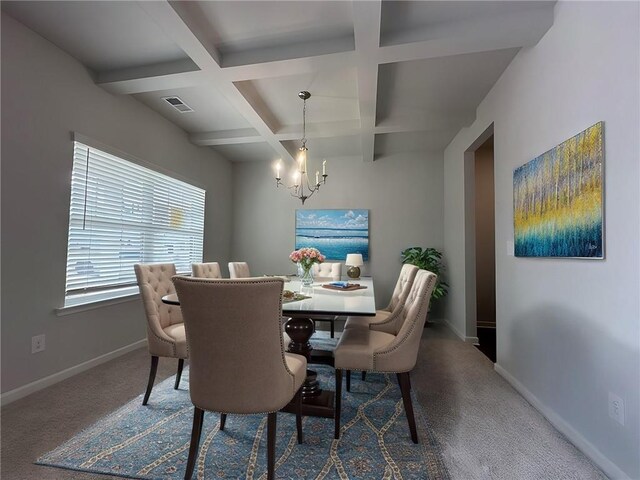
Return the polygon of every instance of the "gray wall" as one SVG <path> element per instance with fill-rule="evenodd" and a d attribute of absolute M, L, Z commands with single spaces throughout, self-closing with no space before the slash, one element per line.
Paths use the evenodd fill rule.
<path fill-rule="evenodd" d="M 97 87 L 81 64 L 59 49 L 6 15 L 2 14 L 2 374 L 3 393 L 146 338 L 143 309 L 139 300 L 60 317 L 53 312 L 64 304 L 66 244 L 67 240 L 72 156 L 71 132 L 75 131 L 193 181 L 206 188 L 205 258 L 224 260 L 229 257 L 229 233 L 231 226 L 231 165 L 208 149 L 196 147 L 189 143 L 184 132 L 135 100 L 110 94 Z M 46 351 L 31 355 L 31 336 L 46 333 Z"/>
<path fill-rule="evenodd" d="M 374 276 L 377 304 L 386 307 L 401 267 L 400 251 L 412 245 L 443 247 L 443 167 L 441 154 L 407 153 L 382 158 L 371 163 L 363 163 L 361 157 L 327 158 L 328 181 L 321 191 L 306 201 L 304 209 L 341 209 L 360 208 L 369 209 L 370 258 L 363 269 L 363 275 Z M 274 171 L 268 162 L 247 162 L 233 164 L 233 215 L 232 256 L 236 261 L 247 260 L 254 275 L 287 273 L 295 273 L 295 267 L 287 257 L 294 248 L 295 210 L 302 208 L 301 202 L 290 196 L 286 188 L 275 188 Z M 313 163 L 313 151 L 309 151 L 309 171 L 315 171 L 320 162 Z M 347 272 L 343 265 L 343 276 Z"/>
<path fill-rule="evenodd" d="M 464 205 L 465 152 L 493 122 L 495 147 L 497 318 L 497 369 L 504 376 L 612 477 L 640 478 L 640 396 L 639 221 L 639 68 L 639 4 L 635 2 L 560 2 L 556 5 L 554 25 L 538 44 L 519 53 L 479 107 L 475 123 L 459 133 L 445 151 L 445 245 L 450 264 L 451 293 L 446 314 L 449 322 L 463 335 L 468 334 L 466 297 L 472 293 L 464 288 L 470 271 L 464 245 L 466 231 Z M 513 170 L 600 120 L 605 122 L 605 204 L 606 260 L 528 259 L 508 256 L 508 242 L 513 241 L 512 200 Z M 608 392 L 621 396 L 625 403 L 626 422 L 623 427 L 608 417 Z"/>

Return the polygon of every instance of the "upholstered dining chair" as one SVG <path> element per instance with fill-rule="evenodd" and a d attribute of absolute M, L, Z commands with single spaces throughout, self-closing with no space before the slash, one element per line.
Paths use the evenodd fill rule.
<path fill-rule="evenodd" d="M 385 373 L 396 373 L 399 384 L 412 441 L 418 444 L 418 438 L 410 392 L 410 372 L 415 366 L 424 325 L 427 317 L 429 302 L 438 276 L 426 270 L 419 270 L 415 275 L 415 279 L 405 301 L 397 321 L 393 324 L 394 328 L 384 331 L 362 328 L 354 328 L 344 331 L 334 351 L 336 378 L 336 405 L 334 437 L 338 440 L 340 433 L 340 416 L 342 389 L 342 371 L 346 370 L 348 379 L 351 370 Z"/>
<path fill-rule="evenodd" d="M 194 277 L 203 278 L 222 278 L 220 267 L 218 262 L 210 262 L 206 263 L 192 263 L 192 273 Z"/>
<path fill-rule="evenodd" d="M 370 328 L 381 331 L 390 332 L 395 330 L 405 301 L 414 281 L 415 276 L 419 268 L 410 264 L 404 264 L 402 267 L 388 306 L 383 309 L 377 310 L 375 317 L 348 317 L 344 327 L 345 330 L 353 328 Z M 347 377 L 347 389 L 349 392 L 350 386 L 350 374 Z M 366 377 L 366 371 L 362 371 L 362 380 L 364 381 Z"/>
<path fill-rule="evenodd" d="M 153 386 L 157 369 L 159 357 L 178 358 L 178 368 L 174 388 L 178 390 L 184 363 L 184 359 L 188 358 L 188 354 L 184 326 L 180 307 L 164 304 L 161 300 L 162 296 L 176 293 L 171 279 L 176 273 L 175 264 L 135 264 L 134 268 L 147 319 L 147 332 L 148 348 L 151 355 L 151 364 L 147 388 L 143 400 L 143 405 L 147 405 Z"/>
<path fill-rule="evenodd" d="M 229 262 L 228 266 L 230 274 L 230 278 L 233 279 L 246 278 L 251 277 L 250 269 L 249 268 L 248 263 L 244 262 Z"/>
<path fill-rule="evenodd" d="M 402 310 L 405 301 L 413 284 L 416 274 L 419 269 L 415 265 L 405 264 L 402 267 L 388 306 L 383 309 L 377 310 L 375 317 L 348 317 L 344 327 L 345 329 L 358 328 L 369 328 L 373 325 L 376 325 L 375 329 L 382 331 L 393 331 L 399 315 Z"/>
<path fill-rule="evenodd" d="M 314 282 L 322 282 L 339 281 L 341 278 L 341 263 L 324 263 L 312 265 L 312 273 Z M 341 317 L 333 315 L 326 315 L 322 316 L 316 316 L 312 317 L 314 321 L 324 321 L 330 323 L 330 334 L 331 338 L 335 338 L 335 322 Z"/>
<path fill-rule="evenodd" d="M 339 281 L 341 278 L 341 263 L 328 263 L 324 263 L 318 264 L 317 263 L 312 265 L 312 274 L 315 281 Z"/>
<path fill-rule="evenodd" d="M 278 278 L 208 279 L 176 276 L 173 280 L 179 298 L 185 322 L 187 339 L 190 355 L 190 395 L 194 408 L 193 426 L 185 479 L 190 479 L 194 470 L 205 411 L 221 412 L 220 429 L 224 429 L 227 414 L 267 414 L 267 479 L 274 479 L 276 424 L 277 412 L 293 400 L 296 407 L 296 420 L 298 443 L 302 443 L 301 387 L 306 377 L 307 360 L 303 356 L 285 352 L 281 325 L 283 280 Z"/>

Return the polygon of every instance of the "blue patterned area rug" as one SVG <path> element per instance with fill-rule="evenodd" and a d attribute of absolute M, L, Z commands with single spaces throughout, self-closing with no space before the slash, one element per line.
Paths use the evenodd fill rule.
<path fill-rule="evenodd" d="M 441 451 L 414 396 L 414 406 L 420 442 L 417 446 L 411 442 L 400 393 L 394 375 L 369 374 L 363 383 L 358 373 L 352 377 L 352 393 L 343 390 L 342 432 L 340 441 L 333 440 L 333 419 L 303 417 L 304 444 L 297 445 L 294 414 L 278 413 L 276 456 L 276 477 L 290 479 L 394 479 L 447 480 L 449 476 L 442 460 Z M 143 479 L 182 479 L 186 468 L 193 412 L 188 391 L 188 371 L 186 367 L 179 391 L 173 389 L 174 378 L 170 378 L 155 386 L 147 406 L 141 405 L 142 395 L 110 414 L 57 448 L 37 459 L 38 464 L 88 472 Z M 206 412 L 194 479 L 266 479 L 266 415 L 229 415 L 224 432 L 219 431 L 219 414 Z M 331 367 L 313 365 L 324 388 L 334 389 L 334 373 Z"/>

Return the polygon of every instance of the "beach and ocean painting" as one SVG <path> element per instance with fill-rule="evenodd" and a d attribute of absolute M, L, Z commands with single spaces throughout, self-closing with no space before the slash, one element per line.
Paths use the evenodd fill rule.
<path fill-rule="evenodd" d="M 348 253 L 361 253 L 364 261 L 368 261 L 369 253 L 368 224 L 368 209 L 356 209 L 354 210 L 296 210 L 295 248 L 314 247 L 326 256 L 326 260 L 345 260 Z"/>
<path fill-rule="evenodd" d="M 515 255 L 522 257 L 558 257 L 603 258 L 603 163 L 604 159 L 603 136 L 603 122 L 599 122 L 524 165 L 514 170 L 514 227 Z"/>

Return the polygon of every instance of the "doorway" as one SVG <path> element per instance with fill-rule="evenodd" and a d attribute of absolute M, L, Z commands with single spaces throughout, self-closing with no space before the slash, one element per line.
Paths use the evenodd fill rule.
<path fill-rule="evenodd" d="M 473 157 L 473 177 L 474 187 L 473 204 L 475 223 L 474 229 L 475 237 L 475 304 L 476 334 L 479 341 L 474 345 L 495 363 L 496 359 L 496 313 L 495 248 L 495 213 L 494 174 L 494 138 L 492 132 L 489 137 L 475 149 Z"/>

